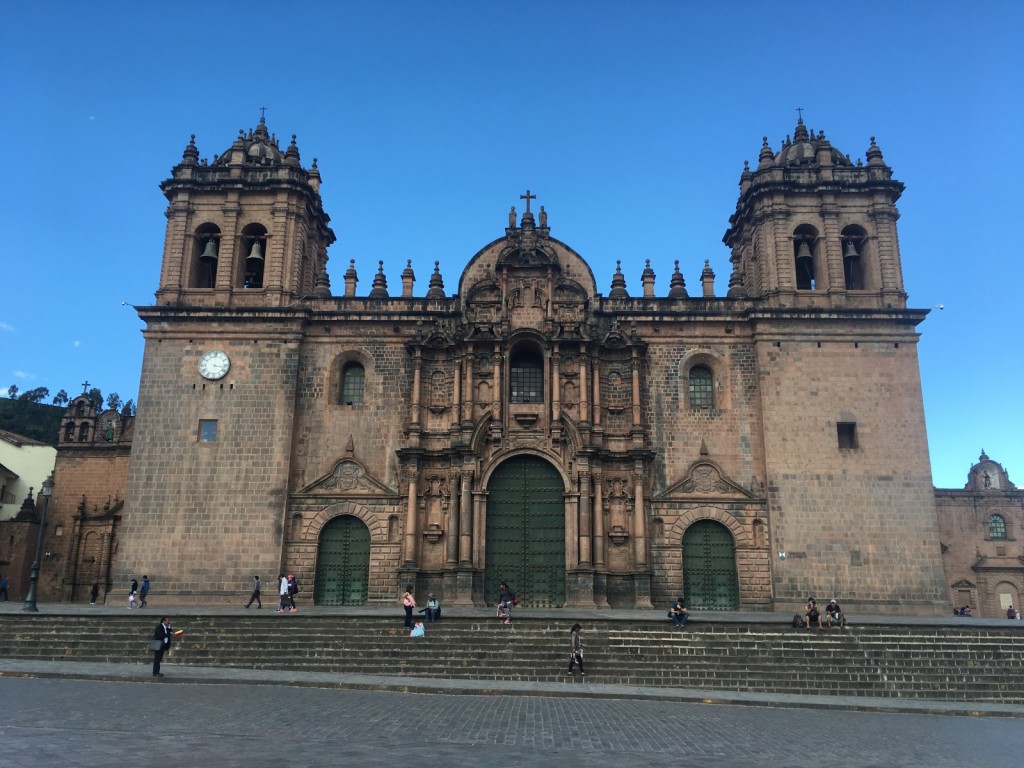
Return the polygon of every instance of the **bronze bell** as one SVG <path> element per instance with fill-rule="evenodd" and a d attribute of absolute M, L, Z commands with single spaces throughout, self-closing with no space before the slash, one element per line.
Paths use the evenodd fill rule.
<path fill-rule="evenodd" d="M 203 252 L 200 256 L 200 261 L 207 262 L 214 262 L 218 261 L 217 243 L 215 239 L 212 238 L 206 241 L 205 247 Z"/>
<path fill-rule="evenodd" d="M 796 257 L 796 263 L 798 267 L 809 271 L 809 272 L 813 270 L 813 258 L 808 244 L 806 240 L 803 240 L 799 245 Z"/>
<path fill-rule="evenodd" d="M 847 240 L 844 245 L 844 249 L 843 256 L 844 260 L 854 260 L 859 259 L 859 254 L 857 250 L 855 242 L 852 240 Z"/>
<path fill-rule="evenodd" d="M 260 241 L 256 240 L 253 244 L 250 252 L 246 260 L 246 266 L 250 269 L 263 266 L 264 261 L 264 257 L 262 253 L 262 247 Z"/>

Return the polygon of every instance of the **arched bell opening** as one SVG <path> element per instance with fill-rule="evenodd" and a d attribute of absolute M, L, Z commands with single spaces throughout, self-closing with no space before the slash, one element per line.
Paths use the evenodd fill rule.
<path fill-rule="evenodd" d="M 195 288 L 211 289 L 215 287 L 218 269 L 221 232 L 219 227 L 211 223 L 205 223 L 196 228 L 193 238 L 193 250 L 190 269 L 190 287 Z"/>
<path fill-rule="evenodd" d="M 267 229 L 259 224 L 250 224 L 243 228 L 241 237 L 243 245 L 242 252 L 246 257 L 240 261 L 241 277 L 241 287 L 249 289 L 256 289 L 263 288 L 267 245 Z"/>
<path fill-rule="evenodd" d="M 804 224 L 797 227 L 793 233 L 794 264 L 797 290 L 815 290 L 817 285 L 817 260 L 818 232 L 813 226 Z"/>
<path fill-rule="evenodd" d="M 865 267 L 864 254 L 867 241 L 867 236 L 865 231 L 861 226 L 851 225 L 844 228 L 841 234 L 845 290 L 866 290 Z"/>

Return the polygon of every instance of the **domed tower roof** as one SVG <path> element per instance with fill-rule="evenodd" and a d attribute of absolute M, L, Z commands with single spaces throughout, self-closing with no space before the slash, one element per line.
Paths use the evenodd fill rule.
<path fill-rule="evenodd" d="M 818 164 L 818 155 L 819 149 L 828 149 L 833 166 L 852 166 L 851 161 L 842 153 L 833 147 L 825 138 L 824 132 L 820 132 L 816 135 L 807 129 L 802 119 L 799 119 L 791 141 L 788 135 L 781 149 L 774 157 L 774 164 L 783 166 Z"/>
<path fill-rule="evenodd" d="M 284 162 L 284 155 L 281 151 L 276 137 L 267 130 L 265 118 L 261 117 L 257 128 L 246 133 L 243 129 L 239 131 L 239 135 L 231 147 L 217 158 L 214 165 L 227 165 L 231 163 L 236 150 L 241 150 L 244 154 L 244 163 L 248 165 L 276 165 Z M 292 152 L 297 157 L 298 151 L 296 146 Z M 291 146 L 295 146 L 294 135 Z"/>

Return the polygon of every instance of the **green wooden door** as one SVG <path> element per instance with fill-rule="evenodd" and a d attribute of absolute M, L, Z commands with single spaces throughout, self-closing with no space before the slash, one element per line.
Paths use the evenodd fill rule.
<path fill-rule="evenodd" d="M 322 529 L 318 549 L 316 579 L 314 596 L 316 605 L 361 605 L 366 603 L 369 572 L 370 548 L 370 533 L 365 524 L 355 516 L 343 515 L 333 519 Z"/>
<path fill-rule="evenodd" d="M 734 542 L 731 534 L 725 526 L 711 520 L 703 520 L 695 523 L 688 528 L 683 537 L 683 589 L 688 608 L 710 610 L 736 610 L 739 605 L 739 595 Z"/>
<path fill-rule="evenodd" d="M 508 582 L 522 604 L 532 606 L 561 606 L 565 601 L 565 527 L 564 488 L 561 476 L 548 462 L 533 456 L 518 456 L 510 459 L 499 466 L 490 479 L 488 490 L 486 537 L 485 598 L 490 605 L 497 602 L 498 586 L 502 580 Z"/>

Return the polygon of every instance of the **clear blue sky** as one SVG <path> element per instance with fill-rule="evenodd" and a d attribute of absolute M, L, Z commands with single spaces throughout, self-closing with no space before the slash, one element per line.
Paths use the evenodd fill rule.
<path fill-rule="evenodd" d="M 853 158 L 863 157 L 873 135 L 906 189 L 899 224 L 905 281 L 912 307 L 936 309 L 921 326 L 920 356 L 934 481 L 941 487 L 962 487 L 982 447 L 1024 486 L 1022 379 L 1022 185 L 1018 177 L 1024 132 L 1023 2 L 812 3 L 578 2 L 76 3 L 7 3 L 0 35 L 0 139 L 5 149 L 4 182 L 0 187 L 4 288 L 0 314 L 0 389 L 46 387 L 75 394 L 86 379 L 105 393 L 136 398 L 142 353 L 141 323 L 131 306 L 151 304 L 158 281 L 167 206 L 158 188 L 194 132 L 202 157 L 224 152 L 241 128 L 253 128 L 266 105 L 268 126 L 285 144 L 295 132 L 304 166 L 318 157 L 325 205 L 339 239 L 329 252 L 332 289 L 339 295 L 349 260 L 355 257 L 363 295 L 381 259 L 394 295 L 407 259 L 412 259 L 421 296 L 436 259 L 451 293 L 463 266 L 479 248 L 502 234 L 508 210 L 529 187 L 549 212 L 552 234 L 583 254 L 607 294 L 616 259 L 622 259 L 629 289 L 638 294 L 643 260 L 650 258 L 663 296 L 676 258 L 693 293 L 705 258 L 717 273 L 716 292 L 724 295 L 730 267 L 722 237 L 736 202 L 743 160 L 755 163 L 763 134 L 776 149 L 804 107 L 805 122 Z"/>

